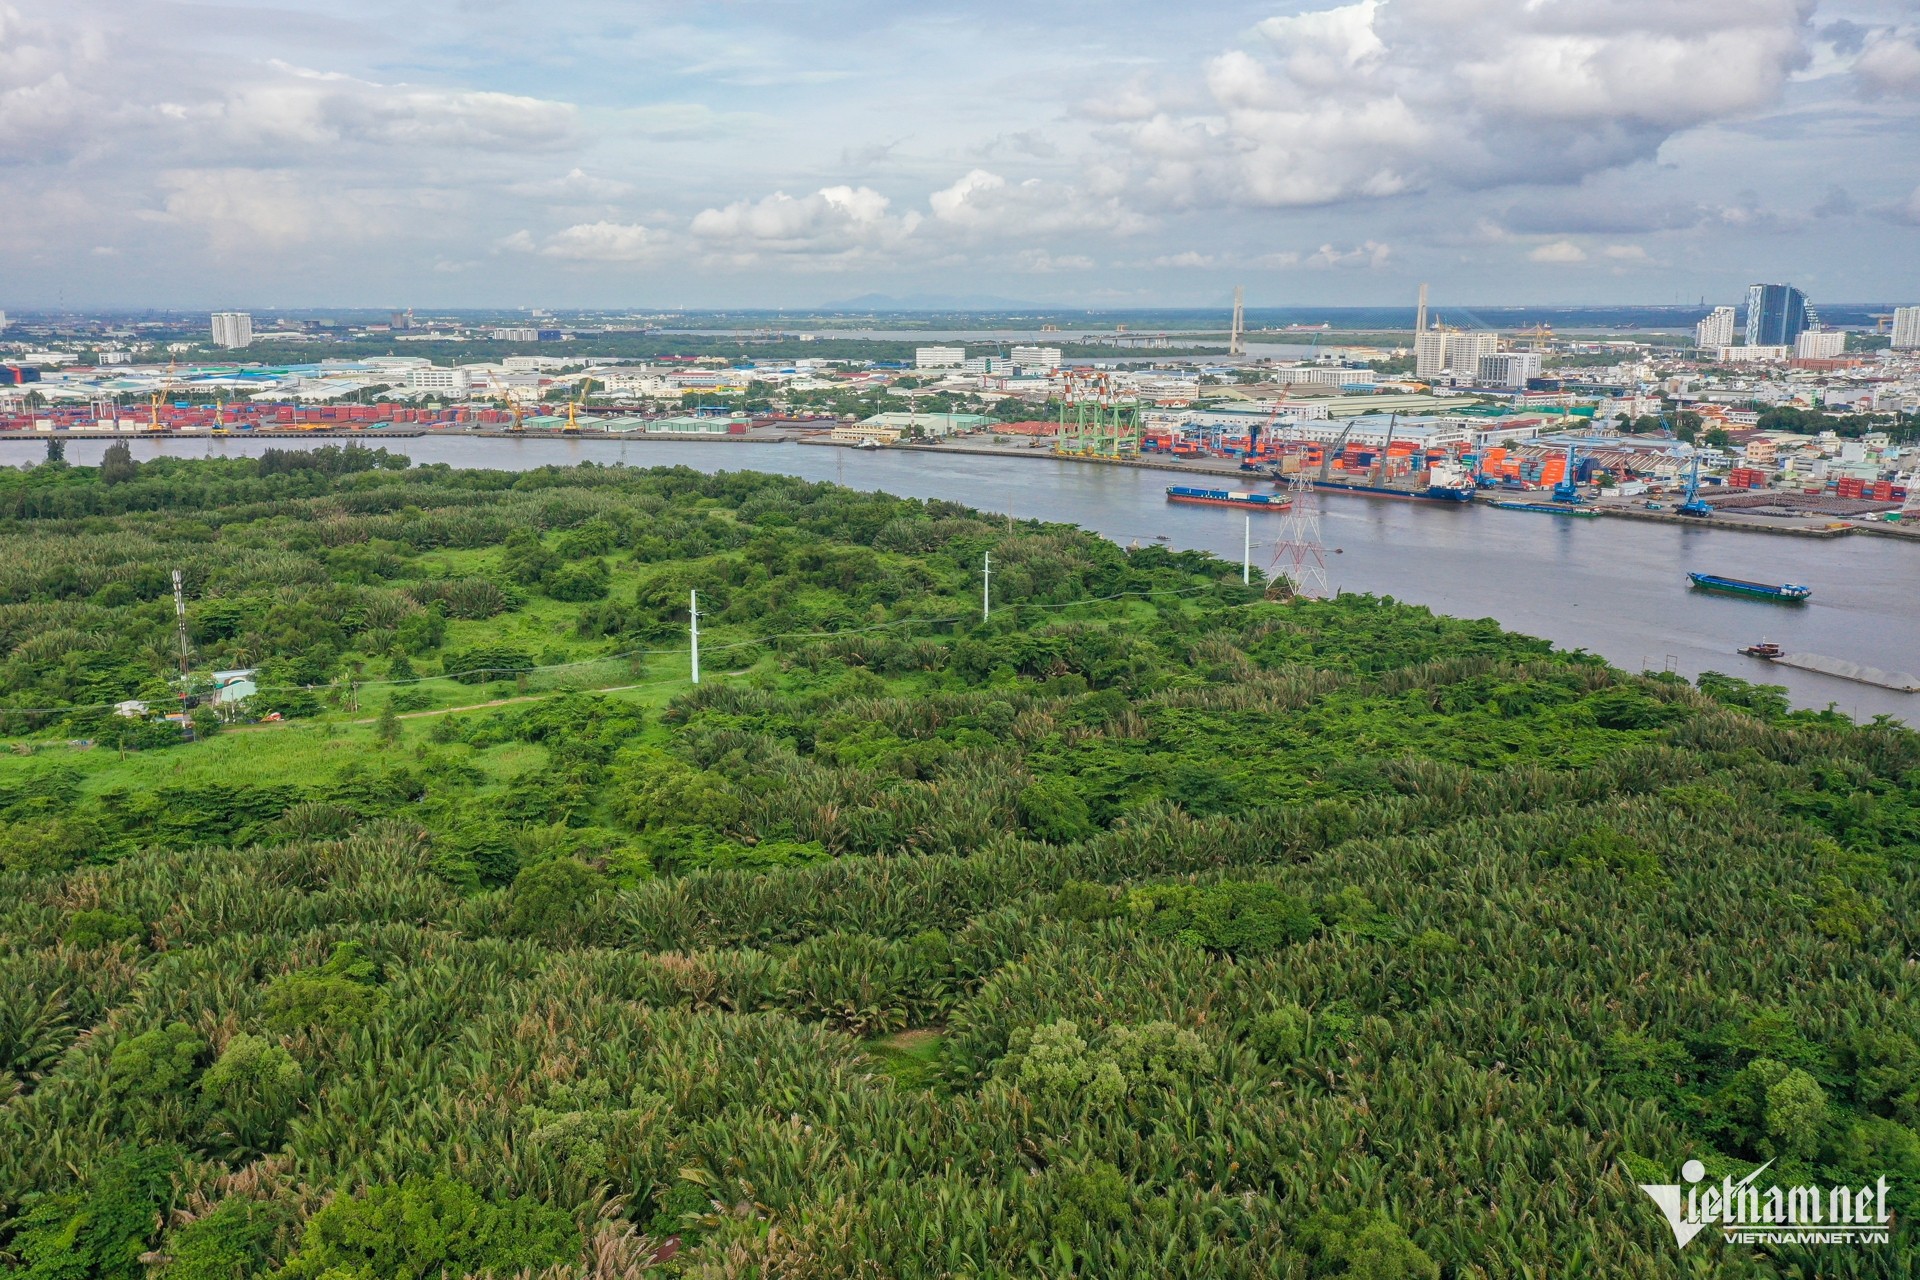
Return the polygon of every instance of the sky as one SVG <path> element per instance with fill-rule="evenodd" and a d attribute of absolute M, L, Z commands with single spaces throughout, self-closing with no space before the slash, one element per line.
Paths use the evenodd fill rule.
<path fill-rule="evenodd" d="M 1789 280 L 1830 301 L 1920 301 L 1920 0 L 1358 0 L 1354 4 L 1238 3 L 801 0 L 412 0 L 400 5 L 362 0 L 0 0 L 0 307 L 811 307 L 862 296 L 1010 299 L 1065 306 L 1221 306 L 1240 283 L 1251 307 L 1397 304 L 1430 281 L 1435 305 L 1734 302 L 1751 280 Z"/>

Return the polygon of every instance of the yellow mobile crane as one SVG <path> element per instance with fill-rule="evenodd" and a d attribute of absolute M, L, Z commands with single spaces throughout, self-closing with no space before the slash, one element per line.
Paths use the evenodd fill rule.
<path fill-rule="evenodd" d="M 171 391 L 175 369 L 175 360 L 170 357 L 166 374 L 160 389 L 155 391 L 150 398 L 150 421 L 147 428 L 151 432 L 161 432 L 167 430 L 160 418 L 160 407 L 167 394 Z"/>

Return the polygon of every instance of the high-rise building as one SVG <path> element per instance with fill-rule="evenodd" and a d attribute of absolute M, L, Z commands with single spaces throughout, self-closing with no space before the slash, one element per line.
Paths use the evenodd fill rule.
<path fill-rule="evenodd" d="M 1891 346 L 1895 349 L 1920 349 L 1920 305 L 1895 308 L 1893 318 Z"/>
<path fill-rule="evenodd" d="M 228 349 L 237 349 L 249 346 L 253 336 L 251 315 L 244 312 L 224 312 L 211 314 L 212 341 L 215 345 Z"/>
<path fill-rule="evenodd" d="M 940 347 L 921 347 L 916 350 L 916 368 L 921 369 L 948 368 L 959 368 L 966 363 L 965 347 L 938 346 Z"/>
<path fill-rule="evenodd" d="M 1703 349 L 1713 349 L 1734 344 L 1736 311 L 1732 306 L 1718 306 L 1696 325 L 1696 347 Z"/>
<path fill-rule="evenodd" d="M 1416 377 L 1434 377 L 1447 370 L 1463 378 L 1478 377 L 1480 358 L 1498 353 L 1499 340 L 1497 335 L 1490 333 L 1464 333 L 1435 328 L 1421 331 L 1415 338 Z"/>
<path fill-rule="evenodd" d="M 1817 324 L 1817 316 L 1803 292 L 1787 284 L 1755 284 L 1749 287 L 1746 323 L 1746 344 L 1750 346 L 1793 346 L 1801 333 Z"/>
<path fill-rule="evenodd" d="M 4 331 L 8 323 L 6 313 L 0 309 L 0 331 Z"/>
<path fill-rule="evenodd" d="M 1844 353 L 1846 336 L 1844 331 L 1817 329 L 1801 333 L 1795 341 L 1795 356 L 1802 359 L 1830 359 L 1838 357 Z"/>
<path fill-rule="evenodd" d="M 1477 368 L 1477 380 L 1483 384 L 1514 389 L 1525 389 L 1529 379 L 1541 376 L 1542 356 L 1537 352 L 1506 352 L 1480 356 Z"/>

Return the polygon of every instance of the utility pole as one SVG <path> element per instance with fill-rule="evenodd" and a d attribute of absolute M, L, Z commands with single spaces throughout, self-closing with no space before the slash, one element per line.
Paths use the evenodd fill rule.
<path fill-rule="evenodd" d="M 191 718 L 188 713 L 190 658 L 188 625 L 184 601 L 183 572 L 176 567 L 171 573 L 171 577 L 175 604 L 180 667 L 180 701 L 182 737 L 187 741 L 192 741 L 194 736 Z"/>
<path fill-rule="evenodd" d="M 987 621 L 990 615 L 991 552 L 987 551 L 983 557 L 982 621 Z"/>
<path fill-rule="evenodd" d="M 697 590 L 690 590 L 691 654 L 691 669 L 692 683 L 697 686 L 700 682 Z"/>
<path fill-rule="evenodd" d="M 1243 585 L 1250 584 L 1251 523 L 1250 515 L 1243 516 L 1245 524 L 1243 551 Z"/>
<path fill-rule="evenodd" d="M 184 688 L 190 667 L 190 656 L 188 624 L 184 601 L 183 572 L 176 568 L 171 575 L 176 614 L 180 669 L 183 685 L 183 699 L 185 695 Z"/>

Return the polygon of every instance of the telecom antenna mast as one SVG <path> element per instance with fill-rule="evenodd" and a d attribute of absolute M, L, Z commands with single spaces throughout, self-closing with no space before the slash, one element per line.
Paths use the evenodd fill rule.
<path fill-rule="evenodd" d="M 1303 468 L 1290 476 L 1287 487 L 1290 505 L 1282 519 L 1275 546 L 1275 554 L 1269 573 L 1269 595 L 1283 598 L 1288 595 L 1319 599 L 1330 595 L 1317 505 L 1318 497 L 1311 474 Z"/>
<path fill-rule="evenodd" d="M 185 607 L 182 570 L 175 568 L 171 575 L 176 614 L 180 669 L 183 682 L 188 678 L 190 667 L 190 648 L 187 616 Z"/>

